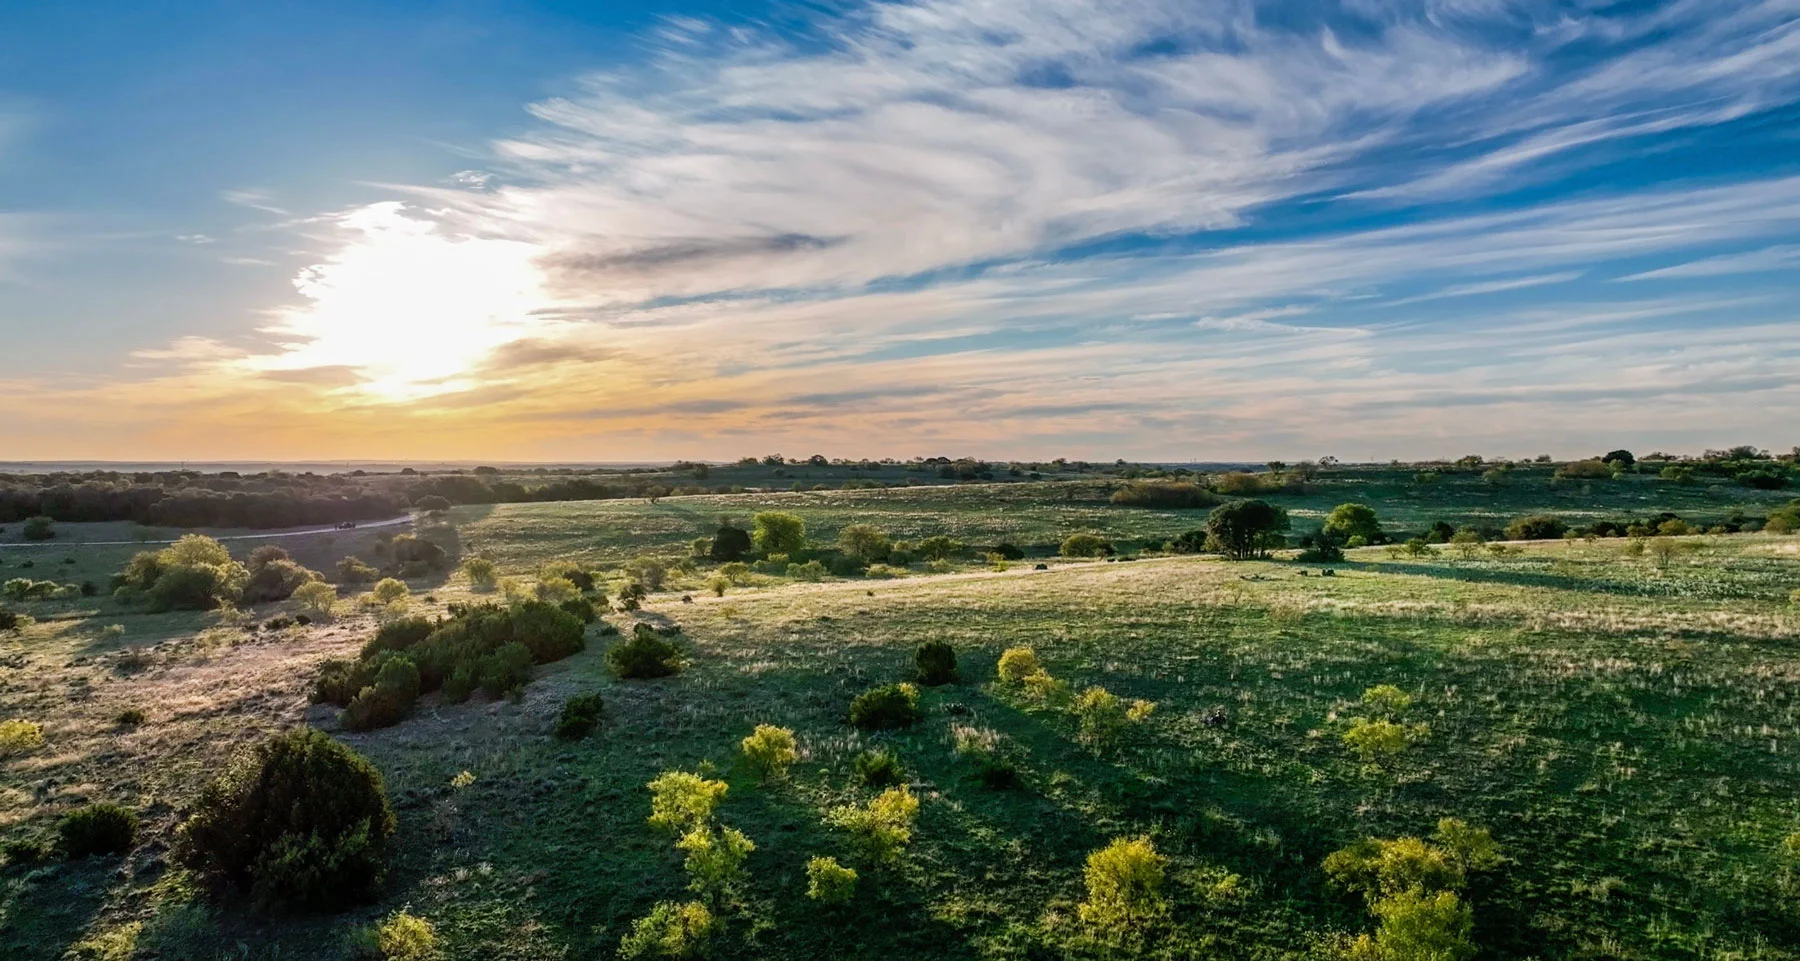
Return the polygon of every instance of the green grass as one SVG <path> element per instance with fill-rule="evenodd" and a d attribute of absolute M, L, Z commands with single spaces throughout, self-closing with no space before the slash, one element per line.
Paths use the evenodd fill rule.
<path fill-rule="evenodd" d="M 1776 958 L 1800 953 L 1800 882 L 1781 842 L 1800 828 L 1800 702 L 1799 537 L 1687 537 L 1665 566 L 1615 540 L 1534 545 L 1503 557 L 1390 559 L 1382 549 L 1358 550 L 1330 579 L 1296 563 L 1164 558 L 887 580 L 765 585 L 681 604 L 677 592 L 653 596 L 646 617 L 680 625 L 692 665 L 677 678 L 625 683 L 605 675 L 601 637 L 583 654 L 544 668 L 520 701 L 427 706 L 400 727 L 344 738 L 384 771 L 402 821 L 385 902 L 342 917 L 259 919 L 228 902 L 196 931 L 206 957 L 336 957 L 343 933 L 403 905 L 434 922 L 449 958 L 608 958 L 631 923 L 658 901 L 686 898 L 679 854 L 647 825 L 647 782 L 663 770 L 712 763 L 732 787 L 718 815 L 758 844 L 716 956 L 754 958 L 1318 957 L 1330 935 L 1369 929 L 1361 903 L 1324 885 L 1320 860 L 1355 839 L 1427 833 L 1445 815 L 1490 828 L 1510 860 L 1471 889 L 1483 958 Z M 209 616 L 131 614 L 99 599 L 0 640 L 2 712 L 43 722 L 45 749 L 0 762 L 0 830 L 8 840 L 44 830 L 78 801 L 115 800 L 140 809 L 151 844 L 128 857 L 0 869 L 0 956 L 52 960 L 78 940 L 110 937 L 139 922 L 154 933 L 180 895 L 157 856 L 184 805 L 226 754 L 274 726 L 333 721 L 303 700 L 316 661 L 356 649 L 372 628 L 363 617 L 277 635 L 209 625 Z M 564 556 L 597 564 L 677 549 L 727 515 L 794 509 L 823 540 L 847 523 L 873 523 L 904 539 L 945 532 L 974 544 L 1007 538 L 1042 552 L 1074 529 L 1152 541 L 1196 524 L 1198 513 L 1112 508 L 1076 484 L 1020 484 L 462 508 L 452 514 L 462 542 L 516 573 Z M 867 870 L 853 905 L 821 911 L 803 898 L 808 857 L 846 854 L 843 837 L 821 820 L 831 806 L 873 796 L 850 776 L 854 755 L 877 743 L 898 753 L 923 803 L 914 845 L 894 870 Z M 1493 504 L 1436 485 L 1403 510 L 1411 483 L 1363 490 L 1393 526 L 1496 512 L 1720 514 L 1752 492 L 1695 490 L 1633 479 L 1564 506 L 1562 488 L 1497 493 Z M 1115 838 L 1141 834 L 1170 858 L 1170 920 L 1110 948 L 1076 919 L 1084 856 Z M 1059 679 L 1158 702 L 1157 712 L 1116 747 L 1084 747 L 1071 718 L 990 683 L 1001 650 L 1028 644 Z M 904 733 L 864 735 L 843 722 L 850 699 L 872 685 L 907 679 L 914 647 L 948 640 L 961 656 L 963 683 L 923 691 L 924 722 Z M 1391 771 L 1368 771 L 1339 741 L 1363 689 L 1386 682 L 1414 696 L 1406 718 L 1431 730 Z M 803 753 L 787 781 L 765 785 L 733 763 L 737 742 L 761 722 L 794 728 Z M 992 729 L 1018 756 L 1022 784 L 1014 790 L 985 789 L 953 748 L 953 725 Z M 591 690 L 604 695 L 607 714 L 596 737 L 571 744 L 549 737 L 564 699 Z M 154 665 L 121 671 L 117 652 L 160 638 Z M 1305 510 L 1350 499 L 1337 487 L 1280 502 Z M 127 705 L 149 706 L 148 724 L 120 732 L 109 719 Z M 439 587 L 439 604 L 467 596 L 455 580 Z"/>

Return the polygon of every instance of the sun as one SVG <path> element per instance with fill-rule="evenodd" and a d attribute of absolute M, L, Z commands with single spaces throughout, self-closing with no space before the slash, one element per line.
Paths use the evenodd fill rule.
<path fill-rule="evenodd" d="M 277 340 L 278 352 L 254 358 L 252 364 L 265 371 L 345 370 L 353 381 L 344 389 L 380 401 L 403 402 L 478 386 L 481 362 L 497 348 L 529 335 L 543 323 L 537 314 L 548 302 L 536 245 L 516 240 L 446 234 L 436 221 L 413 215 L 402 204 L 389 202 L 361 208 L 340 219 L 350 240 L 329 258 L 300 272 L 294 283 L 305 303 L 277 310 L 267 332 Z"/>

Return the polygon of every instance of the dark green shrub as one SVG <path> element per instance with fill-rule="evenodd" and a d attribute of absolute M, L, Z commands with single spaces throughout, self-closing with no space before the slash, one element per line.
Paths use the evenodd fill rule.
<path fill-rule="evenodd" d="M 410 713 L 420 693 L 420 674 L 413 661 L 403 655 L 392 654 L 382 661 L 373 684 L 362 689 L 346 708 L 339 720 L 348 730 L 363 731 L 389 726 L 398 722 Z"/>
<path fill-rule="evenodd" d="M 362 690 L 373 682 L 373 668 L 368 662 L 343 659 L 331 659 L 323 662 L 312 692 L 312 703 L 329 703 L 343 707 L 348 705 Z"/>
<path fill-rule="evenodd" d="M 54 845 L 42 837 L 14 838 L 0 844 L 0 858 L 4 858 L 6 865 L 24 865 L 37 864 L 50 858 L 55 852 Z"/>
<path fill-rule="evenodd" d="M 561 711 L 554 733 L 559 739 L 574 740 L 586 737 L 596 729 L 603 715 L 603 698 L 597 693 L 574 695 L 566 701 Z"/>
<path fill-rule="evenodd" d="M 1240 500 L 1221 505 L 1209 514 L 1206 526 L 1209 549 L 1214 549 L 1235 560 L 1265 557 L 1270 549 L 1283 545 L 1281 531 L 1288 529 L 1289 521 L 1284 510 L 1260 500 Z"/>
<path fill-rule="evenodd" d="M 119 805 L 108 803 L 97 803 L 74 810 L 64 817 L 58 825 L 58 846 L 69 858 L 79 858 L 97 854 L 113 854 L 128 851 L 136 839 L 138 819 L 135 813 Z"/>
<path fill-rule="evenodd" d="M 937 686 L 952 683 L 957 680 L 957 662 L 954 650 L 948 643 L 941 641 L 929 641 L 918 648 L 915 655 L 915 663 L 917 678 L 919 682 L 928 686 Z"/>
<path fill-rule="evenodd" d="M 356 556 L 347 556 L 340 559 L 336 565 L 339 583 L 350 585 L 359 585 L 373 583 L 379 578 L 379 572 Z"/>
<path fill-rule="evenodd" d="M 303 728 L 276 735 L 234 761 L 229 771 L 203 791 L 187 821 L 179 828 L 171 854 L 174 862 L 195 872 L 213 886 L 245 891 L 264 907 L 334 908 L 374 897 L 383 874 L 382 854 L 396 826 L 379 772 L 366 759 L 317 730 Z"/>
<path fill-rule="evenodd" d="M 126 728 L 133 728 L 143 725 L 147 720 L 147 713 L 140 709 L 132 708 L 120 712 L 113 718 L 115 725 Z"/>
<path fill-rule="evenodd" d="M 856 779 L 864 785 L 877 788 L 895 786 L 905 782 L 904 772 L 897 758 L 893 753 L 883 750 L 873 750 L 860 753 L 853 762 L 853 769 Z"/>
<path fill-rule="evenodd" d="M 470 667 L 463 667 L 455 670 L 443 683 L 440 689 L 440 699 L 446 703 L 461 703 L 469 699 L 478 685 L 474 669 Z"/>
<path fill-rule="evenodd" d="M 1567 524 L 1558 516 L 1546 514 L 1539 514 L 1516 519 L 1505 528 L 1505 535 L 1507 540 L 1552 540 L 1561 538 L 1567 530 Z"/>
<path fill-rule="evenodd" d="M 438 625 L 433 621 L 423 617 L 406 617 L 384 623 L 379 626 L 373 638 L 362 647 L 361 656 L 366 659 L 372 658 L 382 651 L 405 651 L 424 641 Z"/>
<path fill-rule="evenodd" d="M 722 562 L 738 561 L 751 550 L 752 540 L 750 532 L 723 522 L 713 537 L 709 549 L 709 554 L 712 560 Z"/>
<path fill-rule="evenodd" d="M 910 726 L 920 719 L 917 690 L 911 683 L 881 685 L 863 693 L 852 702 L 849 711 L 849 720 L 853 726 L 867 730 L 892 729 Z"/>
<path fill-rule="evenodd" d="M 673 675 L 681 670 L 680 647 L 661 637 L 650 625 L 641 623 L 636 626 L 630 639 L 615 645 L 607 652 L 607 662 L 614 675 L 623 679 L 648 679 Z"/>
<path fill-rule="evenodd" d="M 0 632 L 15 630 L 21 622 L 21 616 L 0 603 Z"/>
<path fill-rule="evenodd" d="M 1118 506 L 1142 507 L 1167 509 L 1212 507 L 1219 502 L 1219 497 L 1210 490 L 1190 482 L 1147 481 L 1130 483 L 1114 492 L 1109 499 L 1111 503 Z"/>
<path fill-rule="evenodd" d="M 221 569 L 210 565 L 181 565 L 164 569 L 147 592 L 152 610 L 209 610 L 216 606 L 219 598 L 229 593 L 229 583 L 222 575 Z"/>
<path fill-rule="evenodd" d="M 594 623 L 598 618 L 598 612 L 592 600 L 586 597 L 577 597 L 562 601 L 558 606 L 561 610 L 578 618 L 584 625 Z M 593 582 L 589 577 L 589 583 Z"/>
<path fill-rule="evenodd" d="M 522 688 L 529 682 L 533 665 L 532 653 L 523 643 L 514 642 L 502 646 L 481 659 L 477 667 L 476 674 L 481 688 L 491 696 L 500 697 Z"/>
<path fill-rule="evenodd" d="M 513 639 L 527 647 L 535 663 L 548 663 L 579 653 L 584 647 L 584 625 L 581 619 L 576 615 L 544 602 L 532 601 L 510 609 Z"/>
<path fill-rule="evenodd" d="M 1025 555 L 1024 550 L 1016 545 L 1009 542 L 1001 542 L 993 547 L 990 552 L 1005 560 L 1014 561 L 1023 559 Z"/>
<path fill-rule="evenodd" d="M 21 534 L 26 540 L 39 541 L 53 539 L 55 535 L 54 524 L 50 517 L 36 516 L 26 520 L 21 527 Z"/>
<path fill-rule="evenodd" d="M 242 599 L 247 603 L 260 603 L 284 600 L 292 596 L 299 587 L 311 581 L 322 579 L 318 574 L 284 557 L 267 560 L 257 565 L 253 556 L 249 579 L 243 590 Z M 259 548 L 260 552 L 271 548 Z"/>

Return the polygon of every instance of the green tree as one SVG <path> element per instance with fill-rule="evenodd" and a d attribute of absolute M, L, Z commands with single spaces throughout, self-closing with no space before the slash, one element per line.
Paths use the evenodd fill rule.
<path fill-rule="evenodd" d="M 853 524 L 841 529 L 838 539 L 838 548 L 846 555 L 866 561 L 880 561 L 887 557 L 891 548 L 890 539 L 886 533 L 871 525 L 863 524 Z"/>
<path fill-rule="evenodd" d="M 1336 506 L 1323 525 L 1323 530 L 1345 541 L 1352 537 L 1363 537 L 1365 543 L 1375 543 L 1379 541 L 1382 531 L 1379 519 L 1374 509 L 1366 505 L 1358 503 L 1347 503 Z"/>
<path fill-rule="evenodd" d="M 1282 541 L 1280 532 L 1288 529 L 1289 523 L 1286 512 L 1263 501 L 1254 499 L 1235 501 L 1222 505 L 1210 513 L 1206 526 L 1210 546 L 1233 559 L 1242 560 L 1266 555 L 1271 547 L 1279 546 Z"/>
<path fill-rule="evenodd" d="M 806 543 L 806 528 L 803 519 L 791 513 L 770 511 L 756 514 L 753 518 L 753 542 L 756 549 L 768 553 L 793 554 L 804 550 Z"/>

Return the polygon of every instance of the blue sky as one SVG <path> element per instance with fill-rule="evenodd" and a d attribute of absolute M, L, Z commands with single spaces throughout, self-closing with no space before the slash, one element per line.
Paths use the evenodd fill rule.
<path fill-rule="evenodd" d="M 1644 2 L 1092 0 L 795 5 L 663 2 L 620 4 L 67 3 L 8 13 L 0 44 L 0 448 L 20 458 L 475 457 L 558 460 L 733 456 L 767 450 L 1188 459 L 1576 454 L 1616 447 L 1793 446 L 1800 395 L 1800 7 L 1781 1 Z"/>

